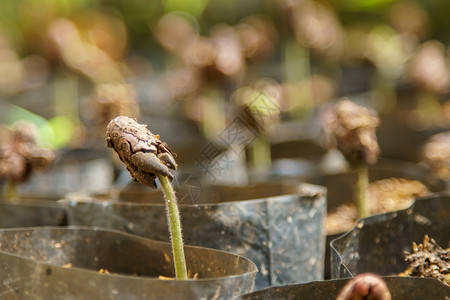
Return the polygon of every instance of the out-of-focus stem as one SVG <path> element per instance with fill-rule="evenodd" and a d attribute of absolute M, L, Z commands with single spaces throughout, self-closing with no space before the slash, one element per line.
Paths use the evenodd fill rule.
<path fill-rule="evenodd" d="M 369 184 L 368 167 L 366 162 L 361 161 L 356 164 L 357 176 L 357 201 L 359 217 L 362 218 L 370 216 L 369 199 Z"/>
<path fill-rule="evenodd" d="M 209 139 L 214 139 L 225 127 L 225 121 L 224 96 L 222 91 L 217 88 L 211 87 L 204 92 L 205 97 L 201 98 L 202 104 L 203 115 L 202 116 L 202 129 L 205 136 Z"/>
<path fill-rule="evenodd" d="M 160 174 L 156 174 L 161 184 L 162 189 L 164 193 L 165 198 L 167 215 L 171 239 L 173 256 L 176 276 L 177 280 L 188 280 L 187 271 L 184 252 L 184 248 L 182 235 L 181 224 L 177 202 L 176 196 L 168 177 Z"/>
<path fill-rule="evenodd" d="M 371 81 L 371 106 L 375 108 L 379 111 L 385 113 L 389 113 L 394 109 L 397 104 L 397 96 L 395 90 L 395 81 L 383 75 L 376 71 L 372 76 Z"/>
<path fill-rule="evenodd" d="M 12 202 L 12 201 L 16 201 L 18 198 L 16 182 L 12 180 L 7 180 L 5 188 L 5 200 Z"/>
<path fill-rule="evenodd" d="M 285 82 L 289 84 L 296 85 L 302 82 L 307 82 L 311 76 L 311 66 L 310 49 L 302 46 L 298 43 L 294 41 L 288 41 L 285 43 L 284 56 Z M 287 101 L 289 102 L 289 106 L 294 107 L 298 106 L 298 103 L 302 103 L 302 109 L 296 109 L 291 111 L 290 114 L 293 118 L 299 118 L 304 117 L 305 107 L 310 107 L 311 109 L 314 105 L 312 95 L 311 84 L 305 84 L 301 93 L 287 93 Z"/>
<path fill-rule="evenodd" d="M 269 169 L 271 165 L 271 153 L 270 144 L 263 136 L 259 136 L 261 137 L 256 138 L 253 143 L 251 148 L 252 152 L 252 158 L 253 166 L 256 170 L 260 171 L 264 171 Z"/>

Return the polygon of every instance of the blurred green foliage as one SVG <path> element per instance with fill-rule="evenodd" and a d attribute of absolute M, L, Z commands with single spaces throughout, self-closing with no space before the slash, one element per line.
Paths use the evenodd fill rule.
<path fill-rule="evenodd" d="M 57 148 L 70 142 L 70 134 L 86 132 L 81 127 L 90 122 L 93 114 L 102 115 L 102 123 L 111 116 L 112 111 L 121 113 L 125 104 L 93 97 L 100 84 L 132 84 L 136 89 L 136 97 L 140 103 L 157 102 L 157 96 L 169 103 L 182 100 L 179 111 L 200 124 L 210 94 L 219 95 L 225 103 L 238 88 L 248 87 L 258 90 L 279 89 L 282 110 L 293 118 L 307 115 L 314 105 L 319 105 L 349 91 L 346 72 L 357 67 L 370 68 L 368 83 L 360 89 L 378 89 L 370 94 L 381 104 L 373 105 L 378 108 L 394 107 L 396 99 L 392 90 L 397 81 L 409 82 L 408 63 L 424 42 L 435 39 L 443 45 L 446 58 L 450 41 L 450 0 L 338 0 L 334 1 L 296 0 L 183 0 L 1 0 L 0 5 L 0 99 L 21 106 L 38 115 L 46 109 L 47 139 L 54 134 L 52 145 Z M 39 108 L 34 101 L 13 103 L 25 94 L 43 87 L 51 86 Z M 59 76 L 68 76 L 73 78 L 73 85 L 78 91 L 52 92 Z M 161 20 L 170 13 L 179 17 L 180 24 L 171 28 L 161 28 Z M 83 112 L 84 102 L 104 101 L 100 112 L 91 108 Z M 268 77 L 278 83 L 265 86 L 261 85 L 259 79 Z M 349 80 L 353 85 L 365 77 L 359 74 Z M 61 111 L 64 102 L 76 102 Z M 258 34 L 267 35 L 257 45 Z M 117 109 L 104 110 L 109 105 L 115 105 Z M 251 47 L 265 50 L 257 54 Z M 210 93 L 211 88 L 223 91 Z M 223 120 L 224 116 L 217 116 L 216 120 Z M 145 83 L 138 83 L 137 76 Z M 170 43 L 174 44 L 176 49 L 171 49 Z M 180 18 L 188 21 L 184 25 Z M 231 74 L 230 68 L 237 71 Z"/>

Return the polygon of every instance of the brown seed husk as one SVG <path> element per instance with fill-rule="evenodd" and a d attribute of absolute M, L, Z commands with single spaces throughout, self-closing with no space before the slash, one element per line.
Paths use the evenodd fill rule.
<path fill-rule="evenodd" d="M 30 123 L 20 122 L 21 123 L 16 123 L 12 130 L 4 130 L 4 135 L 2 138 L 2 143 L 0 146 L 0 178 L 5 178 L 13 182 L 24 182 L 28 180 L 33 170 L 34 171 L 41 171 L 47 168 L 51 165 L 55 158 L 54 152 L 48 149 L 39 147 L 36 142 L 36 129 L 34 125 Z"/>
<path fill-rule="evenodd" d="M 373 164 L 377 161 L 380 151 L 376 135 L 376 129 L 380 124 L 380 120 L 376 112 L 373 110 L 357 104 L 347 99 L 342 99 L 331 108 L 322 114 L 321 119 L 327 141 L 328 147 L 337 147 L 351 164 L 355 165 L 363 161 L 369 164 Z"/>

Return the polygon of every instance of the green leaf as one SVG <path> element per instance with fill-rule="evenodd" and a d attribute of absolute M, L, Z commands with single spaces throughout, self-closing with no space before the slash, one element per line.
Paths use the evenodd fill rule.
<path fill-rule="evenodd" d="M 347 10 L 351 11 L 368 12 L 379 12 L 384 10 L 389 7 L 389 5 L 397 1 L 398 0 L 343 0 L 341 3 L 342 7 Z"/>
<path fill-rule="evenodd" d="M 192 15 L 197 18 L 201 15 L 208 4 L 210 0 L 164 0 L 164 5 L 166 12 L 179 11 L 183 11 L 188 13 Z"/>
<path fill-rule="evenodd" d="M 61 116 L 57 116 L 49 120 L 18 106 L 14 105 L 7 105 L 5 108 L 5 114 L 2 116 L 6 123 L 6 125 L 10 126 L 19 121 L 24 121 L 35 124 L 38 129 L 38 134 L 36 138 L 37 143 L 41 146 L 53 149 L 60 148 L 66 146 L 72 137 L 74 132 L 75 124 L 69 117 Z"/>

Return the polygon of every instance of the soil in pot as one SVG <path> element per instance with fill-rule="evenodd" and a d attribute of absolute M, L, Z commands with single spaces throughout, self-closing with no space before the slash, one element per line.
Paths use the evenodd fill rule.
<path fill-rule="evenodd" d="M 402 161 L 383 159 L 374 166 L 369 168 L 371 203 L 371 214 L 377 214 L 407 208 L 413 203 L 415 197 L 422 197 L 427 195 L 431 192 L 441 192 L 445 190 L 446 186 L 444 182 L 431 177 L 429 170 L 421 166 Z M 309 177 L 305 181 L 326 187 L 328 191 L 327 195 L 327 214 L 330 218 L 327 227 L 327 235 L 342 234 L 352 229 L 358 219 L 354 199 L 353 193 L 356 183 L 356 172 L 324 175 Z"/>
<path fill-rule="evenodd" d="M 438 245 L 434 239 L 425 235 L 423 243 L 417 244 L 413 241 L 411 253 L 405 253 L 405 261 L 409 264 L 407 269 L 398 275 L 403 276 L 426 277 L 435 278 L 441 281 L 446 285 L 450 285 L 450 248 L 444 249 Z"/>
<path fill-rule="evenodd" d="M 234 186 L 225 186 L 203 187 L 198 199 L 193 203 L 178 193 L 178 198 L 183 200 L 179 206 L 185 244 L 225 250 L 247 257 L 255 263 L 260 271 L 257 276 L 255 288 L 259 289 L 269 286 L 323 279 L 323 263 L 325 240 L 323 221 L 325 216 L 326 196 L 323 188 L 307 184 L 265 183 L 242 187 Z M 158 240 L 166 240 L 168 231 L 162 196 L 147 188 L 148 193 L 141 191 L 130 191 L 122 194 L 123 199 L 132 200 L 137 202 L 121 201 L 99 201 L 89 197 L 67 198 L 61 203 L 67 208 L 69 224 L 107 227 L 121 230 Z M 151 203 L 142 203 L 142 199 L 147 199 Z"/>
<path fill-rule="evenodd" d="M 382 159 L 376 165 L 369 168 L 369 176 L 372 183 L 372 189 L 376 191 L 373 200 L 376 204 L 381 199 L 381 205 L 377 204 L 373 207 L 372 213 L 380 213 L 387 210 L 392 210 L 406 208 L 413 202 L 416 195 L 425 195 L 427 189 L 431 192 L 439 192 L 444 190 L 446 186 L 444 182 L 430 179 L 428 170 L 417 165 L 402 161 L 398 161 Z M 327 230 L 325 260 L 325 279 L 331 278 L 330 267 L 330 250 L 329 243 L 352 229 L 358 219 L 357 215 L 356 206 L 353 200 L 353 190 L 356 183 L 356 172 L 325 175 L 308 178 L 304 181 L 311 183 L 327 187 Z M 394 187 L 399 187 L 400 189 L 396 197 L 389 196 L 389 197 L 382 196 L 391 191 Z M 391 178 L 397 179 L 385 180 Z"/>
<path fill-rule="evenodd" d="M 283 300 L 289 300 L 293 299 L 304 300 L 314 300 L 318 299 L 325 300 L 335 300 L 339 293 L 349 281 L 351 279 L 336 279 L 332 280 L 320 281 L 301 284 L 288 285 L 279 287 L 273 287 L 243 295 L 237 298 L 240 300 L 270 300 L 274 299 Z M 385 282 L 391 294 L 393 300 L 412 300 L 435 299 L 445 299 L 450 296 L 450 288 L 436 280 L 428 278 L 414 278 L 391 276 L 383 276 L 382 278 Z"/>
<path fill-rule="evenodd" d="M 427 187 L 417 180 L 409 180 L 402 178 L 388 178 L 372 182 L 369 186 L 369 203 L 371 215 L 389 212 L 408 208 L 413 202 L 416 197 L 423 197 L 429 195 L 430 193 Z M 358 212 L 355 202 L 348 202 L 340 205 L 327 214 L 326 223 L 326 227 L 327 235 L 332 235 L 341 234 L 352 229 L 358 219 Z"/>
<path fill-rule="evenodd" d="M 32 228 L 0 229 L 0 276 L 2 283 L 1 294 L 3 299 L 176 299 L 184 298 L 189 299 L 209 298 L 227 299 L 252 290 L 257 269 L 255 265 L 246 258 L 221 251 L 197 247 L 186 247 L 187 264 L 191 275 L 197 274 L 197 280 L 159 280 L 158 276 L 174 277 L 173 265 L 170 244 L 149 240 L 136 236 L 112 230 L 84 227 L 36 227 Z M 101 269 L 108 270 L 111 274 L 98 273 Z"/>
<path fill-rule="evenodd" d="M 450 242 L 450 196 L 446 194 L 434 194 L 429 197 L 417 199 L 411 207 L 407 209 L 373 216 L 360 220 L 351 231 L 331 242 L 331 277 L 336 278 L 346 277 L 365 272 L 373 272 L 383 275 L 395 275 L 408 268 L 404 256 L 405 251 L 411 253 L 411 246 L 414 241 L 421 240 L 425 234 L 435 239 L 438 244 L 446 248 Z"/>

